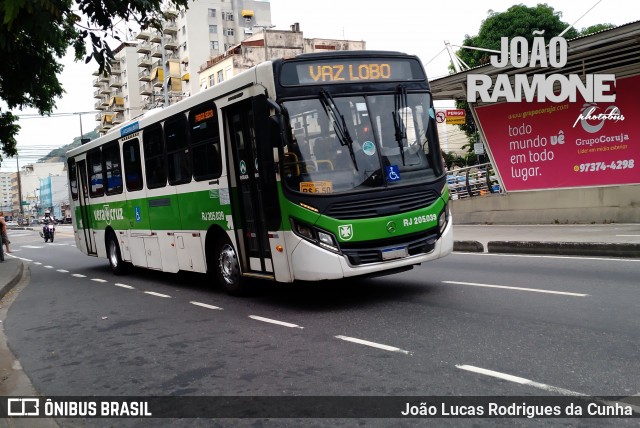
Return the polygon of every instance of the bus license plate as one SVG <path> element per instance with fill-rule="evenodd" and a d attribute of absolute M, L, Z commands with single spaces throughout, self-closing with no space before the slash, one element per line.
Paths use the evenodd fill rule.
<path fill-rule="evenodd" d="M 400 258 L 408 256 L 408 251 L 406 246 L 402 246 L 404 247 L 399 247 L 387 248 L 382 250 L 382 259 L 384 260 L 388 260 Z"/>

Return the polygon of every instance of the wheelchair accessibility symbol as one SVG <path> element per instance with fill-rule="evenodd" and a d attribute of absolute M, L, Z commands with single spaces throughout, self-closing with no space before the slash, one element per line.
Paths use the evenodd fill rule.
<path fill-rule="evenodd" d="M 389 182 L 399 181 L 401 179 L 399 171 L 399 167 L 396 165 L 389 165 L 391 166 L 386 166 L 386 172 L 387 178 Z"/>
<path fill-rule="evenodd" d="M 135 212 L 135 216 L 136 222 L 140 222 L 141 220 L 141 213 L 139 205 L 134 207 Z"/>

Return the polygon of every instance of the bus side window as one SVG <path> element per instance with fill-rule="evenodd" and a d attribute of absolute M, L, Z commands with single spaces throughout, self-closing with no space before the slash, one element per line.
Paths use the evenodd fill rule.
<path fill-rule="evenodd" d="M 145 161 L 146 179 L 148 188 L 157 188 L 166 186 L 167 182 L 164 154 L 164 146 L 162 136 L 162 130 L 160 124 L 148 128 L 144 131 L 143 142 Z"/>
<path fill-rule="evenodd" d="M 103 173 L 100 148 L 96 148 L 88 152 L 87 157 L 88 161 L 89 179 L 90 183 L 89 194 L 92 198 L 103 196 L 104 192 L 103 181 Z"/>
<path fill-rule="evenodd" d="M 123 189 L 122 182 L 122 174 L 120 152 L 119 144 L 116 140 L 107 144 L 103 148 L 103 168 L 105 177 L 106 189 L 106 195 L 121 194 Z"/>
<path fill-rule="evenodd" d="M 196 181 L 208 180 L 220 177 L 222 172 L 222 163 L 219 130 L 219 125 L 217 113 L 215 105 L 211 102 L 207 102 L 192 109 L 189 115 L 190 145 L 190 152 L 192 160 L 193 170 L 193 176 Z"/>
<path fill-rule="evenodd" d="M 125 180 L 127 191 L 135 191 L 143 189 L 142 169 L 140 155 L 139 140 L 136 138 L 123 143 L 123 162 L 125 173 Z"/>
<path fill-rule="evenodd" d="M 72 200 L 78 200 L 78 191 L 77 170 L 76 163 L 74 159 L 68 159 L 68 171 L 70 191 Z"/>
<path fill-rule="evenodd" d="M 164 126 L 164 131 L 167 153 L 168 177 L 169 183 L 172 185 L 187 183 L 191 181 L 191 173 L 189 163 L 189 148 L 186 125 L 186 118 L 182 112 L 177 115 L 167 120 Z"/>

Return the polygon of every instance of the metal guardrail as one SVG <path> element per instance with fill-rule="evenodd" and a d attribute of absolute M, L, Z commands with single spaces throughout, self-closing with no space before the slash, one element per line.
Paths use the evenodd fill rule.
<path fill-rule="evenodd" d="M 447 181 L 450 194 L 450 199 L 455 200 L 478 196 L 485 196 L 492 193 L 500 193 L 501 191 L 493 166 L 489 163 L 481 164 L 452 170 L 448 172 Z"/>

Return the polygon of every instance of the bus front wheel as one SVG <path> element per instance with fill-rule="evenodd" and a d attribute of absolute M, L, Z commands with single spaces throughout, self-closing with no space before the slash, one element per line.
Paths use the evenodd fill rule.
<path fill-rule="evenodd" d="M 110 266 L 114 274 L 121 275 L 125 273 L 125 263 L 122 259 L 119 246 L 116 238 L 113 233 L 109 235 L 107 246 L 108 254 L 108 258 Z"/>
<path fill-rule="evenodd" d="M 216 247 L 215 258 L 215 271 L 218 282 L 229 294 L 236 295 L 242 295 L 246 290 L 246 285 L 244 279 L 241 275 L 238 257 L 233 245 L 228 240 L 224 239 L 219 241 Z"/>

